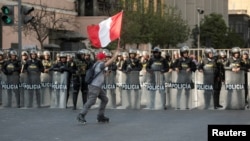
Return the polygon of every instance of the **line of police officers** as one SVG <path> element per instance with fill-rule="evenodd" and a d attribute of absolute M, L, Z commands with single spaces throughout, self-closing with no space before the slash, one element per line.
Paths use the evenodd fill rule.
<path fill-rule="evenodd" d="M 7 88 L 8 97 L 7 100 L 9 101 L 5 107 L 11 107 L 11 93 L 15 93 L 16 103 L 16 107 L 32 107 L 33 94 L 36 96 L 37 107 L 40 107 L 43 102 L 45 96 L 49 97 L 48 93 L 52 91 L 41 91 L 45 93 L 41 93 L 39 85 L 43 82 L 51 82 L 52 74 L 53 71 L 60 72 L 68 72 L 67 85 L 67 98 L 66 105 L 70 94 L 69 88 L 72 82 L 73 86 L 73 109 L 77 109 L 77 102 L 79 91 L 81 90 L 83 105 L 86 101 L 88 88 L 84 80 L 86 71 L 88 69 L 94 64 L 95 60 L 91 58 L 92 52 L 86 49 L 82 49 L 73 54 L 67 54 L 63 52 L 57 54 L 57 60 L 53 61 L 50 55 L 52 54 L 48 51 L 44 51 L 42 57 L 40 57 L 37 50 L 23 51 L 21 59 L 20 61 L 15 50 L 11 50 L 6 59 L 4 53 L 0 51 L 1 83 L 3 83 L 3 73 L 6 77 L 6 84 L 18 85 L 18 88 L 15 87 L 11 88 Z M 240 47 L 233 47 L 231 50 L 232 56 L 228 58 L 225 51 L 218 52 L 213 48 L 206 48 L 204 51 L 204 57 L 198 64 L 195 59 L 189 56 L 189 46 L 184 46 L 179 49 L 180 55 L 179 57 L 178 52 L 174 52 L 173 56 L 168 52 L 162 52 L 160 48 L 158 47 L 153 48 L 151 54 L 145 50 L 143 52 L 131 49 L 128 52 L 124 52 L 118 55 L 116 62 L 115 62 L 105 69 L 106 73 L 115 72 L 117 78 L 122 74 L 128 74 L 133 71 L 140 72 L 137 79 L 141 82 L 148 82 L 154 85 L 157 84 L 154 73 L 157 72 L 164 74 L 174 71 L 178 72 L 182 71 L 187 72 L 194 72 L 197 70 L 202 73 L 207 70 L 211 70 L 214 74 L 213 82 L 214 91 L 213 89 L 214 107 L 215 109 L 223 107 L 219 102 L 221 88 L 222 84 L 225 80 L 225 69 L 231 70 L 235 72 L 242 70 L 246 72 L 245 76 L 249 70 L 250 61 L 249 60 L 247 51 L 243 51 L 242 53 Z M 24 101 L 24 95 L 25 91 L 20 83 L 25 82 L 33 86 L 32 91 L 29 91 L 29 101 L 25 106 Z M 149 91 L 150 98 L 146 98 L 147 103 L 147 108 L 154 109 L 155 94 L 153 89 L 150 93 Z M 160 91 L 162 101 L 162 105 L 166 110 L 166 93 L 165 89 Z M 247 79 L 245 79 L 245 103 L 247 104 L 248 94 Z M 111 57 L 112 55 L 110 51 L 104 49 L 103 51 L 106 55 L 107 59 Z M 119 93 L 124 94 L 119 87 Z M 179 109 L 177 100 L 177 104 L 176 108 Z M 1 100 L 1 105 L 3 102 L 3 97 Z M 186 105 L 186 109 L 188 109 L 189 105 Z M 118 81 L 115 83 L 120 85 Z M 148 81 L 144 79 L 149 79 Z M 188 80 L 189 82 L 193 80 Z"/>

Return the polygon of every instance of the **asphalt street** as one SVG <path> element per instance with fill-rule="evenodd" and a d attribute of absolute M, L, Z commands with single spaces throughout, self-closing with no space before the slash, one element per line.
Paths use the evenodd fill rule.
<path fill-rule="evenodd" d="M 101 141 L 99 140 L 106 141 L 207 141 L 207 128 L 209 124 L 224 124 L 228 125 L 237 124 L 250 125 L 250 110 L 200 110 L 196 109 L 190 110 L 143 110 L 107 109 L 106 114 L 110 119 L 110 123 L 97 123 L 96 120 L 97 109 L 91 109 L 86 117 L 87 123 L 86 125 L 79 124 L 76 119 L 76 117 L 80 110 L 62 109 L 40 108 L 41 109 L 33 108 L 29 109 L 7 108 L 0 108 L 0 141 Z"/>

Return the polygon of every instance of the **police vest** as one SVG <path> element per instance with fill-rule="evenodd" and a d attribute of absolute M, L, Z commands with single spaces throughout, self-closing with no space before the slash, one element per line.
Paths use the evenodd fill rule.
<path fill-rule="evenodd" d="M 51 67 L 52 66 L 52 62 L 47 60 L 43 60 L 42 63 L 45 69 L 47 69 Z"/>
<path fill-rule="evenodd" d="M 35 62 L 31 61 L 31 63 L 28 65 L 27 70 L 30 72 L 39 72 L 39 69 L 37 63 L 36 62 L 38 61 L 33 61 Z"/>
<path fill-rule="evenodd" d="M 214 70 L 212 69 L 216 68 L 216 62 L 215 64 L 214 60 L 206 60 L 204 63 L 204 68 L 202 69 L 207 70 Z"/>
<path fill-rule="evenodd" d="M 151 70 L 154 71 L 161 71 L 163 69 L 163 65 L 161 61 L 160 60 L 157 60 L 153 61 L 153 62 L 151 66 Z"/>
<path fill-rule="evenodd" d="M 13 63 L 12 62 L 10 63 L 6 66 L 6 70 L 9 72 L 14 71 L 15 67 Z"/>
<path fill-rule="evenodd" d="M 236 68 L 237 68 L 241 67 L 241 63 L 240 59 L 236 59 L 238 60 L 231 60 L 229 67 Z"/>
<path fill-rule="evenodd" d="M 87 66 L 86 62 L 82 61 L 77 61 L 76 63 L 77 69 L 80 75 L 85 75 L 87 70 Z"/>

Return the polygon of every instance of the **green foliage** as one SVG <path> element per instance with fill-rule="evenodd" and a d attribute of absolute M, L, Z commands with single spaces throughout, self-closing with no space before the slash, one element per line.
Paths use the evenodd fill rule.
<path fill-rule="evenodd" d="M 241 46 L 243 43 L 243 39 L 233 31 L 229 31 L 227 26 L 221 14 L 211 13 L 210 15 L 206 15 L 204 19 L 201 21 L 200 30 L 200 36 L 201 46 L 210 46 L 216 48 L 230 48 L 233 46 Z"/>
<path fill-rule="evenodd" d="M 147 10 L 137 11 L 127 10 L 124 11 L 123 20 L 121 39 L 123 44 L 130 43 L 134 43 L 138 44 L 145 43 L 150 43 L 154 46 L 160 45 L 162 48 L 167 47 L 169 47 L 169 45 L 175 46 L 176 44 L 184 42 L 188 39 L 190 32 L 189 26 L 187 24 L 181 17 L 180 13 L 179 11 L 178 13 L 176 8 L 175 8 L 170 7 L 166 8 L 165 13 L 161 14 L 152 12 L 147 12 Z"/>

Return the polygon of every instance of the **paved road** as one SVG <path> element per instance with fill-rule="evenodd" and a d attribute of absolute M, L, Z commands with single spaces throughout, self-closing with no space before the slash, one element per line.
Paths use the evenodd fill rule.
<path fill-rule="evenodd" d="M 109 124 L 101 124 L 96 122 L 97 109 L 91 109 L 86 117 L 87 123 L 86 125 L 79 124 L 76 119 L 79 110 L 74 111 L 70 109 L 55 109 L 45 108 L 35 109 L 37 108 L 27 109 L 8 108 L 4 109 L 0 109 L 0 141 L 207 141 L 207 128 L 208 124 L 250 124 L 250 110 L 171 110 L 116 110 L 107 110 L 107 116 L 109 116 L 111 120 Z"/>

